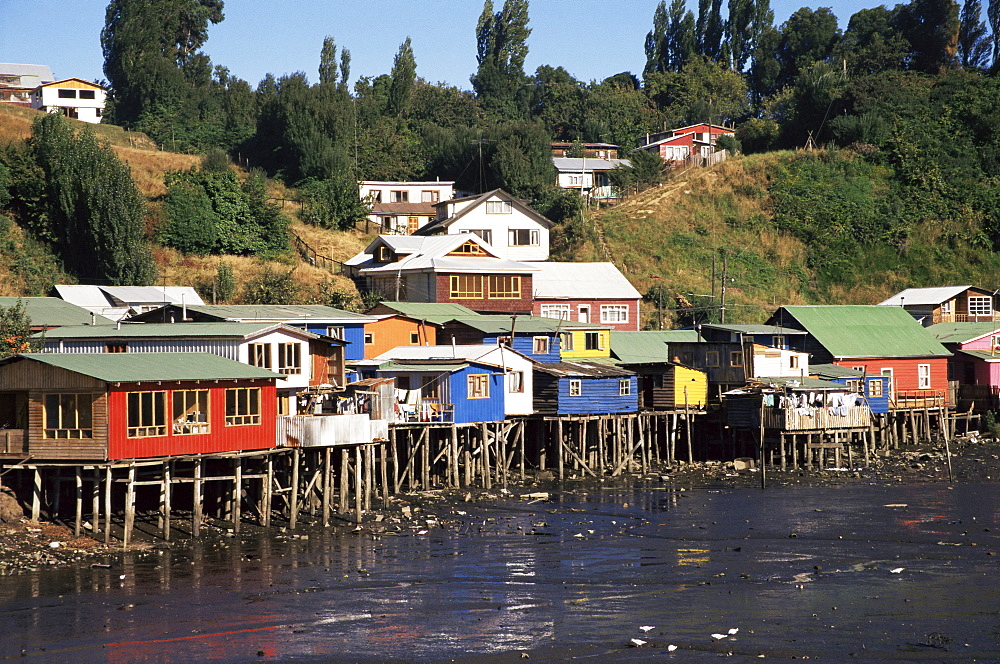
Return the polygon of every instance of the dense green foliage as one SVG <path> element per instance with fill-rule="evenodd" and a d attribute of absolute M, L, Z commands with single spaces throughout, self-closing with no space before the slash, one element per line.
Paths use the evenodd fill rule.
<path fill-rule="evenodd" d="M 109 147 L 99 144 L 93 133 L 87 129 L 76 135 L 62 116 L 45 115 L 33 123 L 31 138 L 21 145 L 12 146 L 3 157 L 10 171 L 10 206 L 16 217 L 33 237 L 50 245 L 63 262 L 66 269 L 79 278 L 117 285 L 144 285 L 152 282 L 156 274 L 145 230 L 146 203 L 131 177 L 129 170 Z"/>
<path fill-rule="evenodd" d="M 31 321 L 26 312 L 24 302 L 19 299 L 16 303 L 8 307 L 0 306 L 0 360 L 10 357 L 19 353 L 35 352 L 40 349 L 43 343 L 42 339 L 32 339 Z"/>

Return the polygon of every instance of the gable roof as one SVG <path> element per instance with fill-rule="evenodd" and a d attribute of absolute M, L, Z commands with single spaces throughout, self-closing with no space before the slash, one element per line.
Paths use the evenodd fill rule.
<path fill-rule="evenodd" d="M 845 378 L 861 378 L 866 372 L 834 364 L 820 364 L 812 365 L 809 366 L 809 373 L 817 376 L 822 379 Z"/>
<path fill-rule="evenodd" d="M 596 378 L 620 378 L 634 376 L 634 372 L 609 363 L 581 362 L 571 362 L 566 361 L 553 363 L 536 363 L 533 370 L 562 378 L 564 377 L 575 378 L 579 377 Z"/>
<path fill-rule="evenodd" d="M 778 322 L 787 325 L 795 321 L 835 358 L 900 357 L 948 356 L 952 354 L 909 314 L 901 308 L 877 305 L 787 305 L 780 308 L 768 322 Z"/>
<path fill-rule="evenodd" d="M 968 284 L 959 286 L 916 288 L 908 288 L 879 303 L 881 305 L 899 306 L 914 305 L 934 305 L 942 303 L 954 298 L 969 289 L 977 288 Z M 990 294 L 985 289 L 977 289 L 985 292 L 983 293 Z"/>
<path fill-rule="evenodd" d="M 611 354 L 621 362 L 626 363 L 666 362 L 670 360 L 668 342 L 698 342 L 698 332 L 694 330 L 642 331 L 622 331 L 614 330 L 611 334 Z"/>
<path fill-rule="evenodd" d="M 183 323 L 127 323 L 120 326 L 75 326 L 63 327 L 43 333 L 46 340 L 59 339 L 128 339 L 157 338 L 194 339 L 210 337 L 215 338 L 246 339 L 273 331 L 283 331 L 292 335 L 315 340 L 319 335 L 281 323 L 262 322 L 252 323 L 222 322 L 185 322 Z M 35 336 L 43 337 L 41 333 Z"/>
<path fill-rule="evenodd" d="M 69 77 L 71 78 L 62 79 L 58 81 L 43 82 L 37 87 L 53 87 L 71 81 L 83 83 L 96 89 L 105 90 L 104 86 L 76 77 Z"/>
<path fill-rule="evenodd" d="M 285 376 L 208 353 L 39 353 L 30 353 L 14 356 L 0 362 L 4 364 L 19 361 L 33 361 L 81 374 L 109 383 L 120 383 L 154 381 L 174 381 L 240 379 L 277 379 Z"/>
<path fill-rule="evenodd" d="M 619 166 L 630 167 L 632 163 L 627 159 L 593 158 L 553 157 L 553 161 L 554 165 L 558 171 L 563 172 L 596 171 L 609 171 L 614 169 Z"/>
<path fill-rule="evenodd" d="M 0 75 L 10 75 L 19 77 L 20 81 L 20 87 L 29 88 L 36 88 L 39 84 L 53 81 L 54 77 L 48 65 L 43 65 L 12 63 L 0 63 Z"/>
<path fill-rule="evenodd" d="M 511 203 L 511 206 L 549 230 L 554 223 L 530 207 L 524 200 L 516 198 L 499 188 L 484 193 L 475 197 L 468 197 L 443 201 L 435 205 L 440 206 L 472 199 L 471 203 L 467 205 L 450 217 L 435 220 L 415 231 L 419 235 L 431 235 L 437 233 L 444 232 L 446 228 L 459 220 L 494 196 Z"/>
<path fill-rule="evenodd" d="M 452 362 L 459 361 L 476 362 L 483 365 L 482 358 L 496 353 L 501 347 L 493 345 L 471 344 L 461 345 L 413 346 L 401 346 L 388 351 L 374 358 L 373 362 L 386 361 L 392 361 L 401 364 L 415 362 Z M 503 353 L 509 353 L 531 362 L 530 358 L 508 347 L 503 347 Z M 493 362 L 485 362 L 492 366 L 500 366 Z"/>
<path fill-rule="evenodd" d="M 112 320 L 93 313 L 86 309 L 56 297 L 0 297 L 0 306 L 7 307 L 14 306 L 19 300 L 23 302 L 26 314 L 30 318 L 32 326 L 40 327 L 59 327 L 69 325 L 86 325 L 109 326 L 115 324 Z"/>
<path fill-rule="evenodd" d="M 627 299 L 641 299 L 641 295 L 624 276 L 613 263 L 605 262 L 584 263 L 547 261 L 524 263 L 537 271 L 533 277 L 532 285 L 536 299 Z"/>
<path fill-rule="evenodd" d="M 400 272 L 423 271 L 438 271 L 478 273 L 525 273 L 534 272 L 537 268 L 531 267 L 527 264 L 497 257 L 492 247 L 473 233 L 426 236 L 381 236 L 362 253 L 349 260 L 346 264 L 359 268 L 366 274 L 386 272 L 395 274 Z M 375 263 L 373 250 L 380 241 L 392 247 L 394 242 L 398 246 L 402 246 L 412 252 L 393 263 Z M 487 252 L 488 256 L 452 256 L 448 255 L 466 242 L 474 242 Z M 407 237 L 407 241 L 399 242 L 394 238 Z M 419 246 L 418 250 L 412 250 L 413 246 Z"/>
<path fill-rule="evenodd" d="M 962 322 L 958 323 L 940 323 L 932 325 L 926 328 L 940 343 L 967 343 L 986 336 L 1000 332 L 1000 322 Z"/>

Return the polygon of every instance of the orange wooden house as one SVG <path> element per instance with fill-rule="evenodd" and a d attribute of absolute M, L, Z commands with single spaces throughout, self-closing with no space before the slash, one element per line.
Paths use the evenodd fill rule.
<path fill-rule="evenodd" d="M 364 359 L 372 359 L 400 346 L 432 346 L 437 344 L 438 325 L 397 314 L 377 316 L 374 322 L 366 323 L 364 327 Z"/>

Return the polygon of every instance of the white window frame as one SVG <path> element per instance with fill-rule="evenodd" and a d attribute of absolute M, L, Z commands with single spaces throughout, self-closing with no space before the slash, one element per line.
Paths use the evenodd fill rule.
<path fill-rule="evenodd" d="M 550 353 L 550 338 L 546 336 L 534 336 L 532 342 L 532 354 L 539 355 L 546 355 Z"/>
<path fill-rule="evenodd" d="M 512 214 L 512 207 L 510 201 L 495 200 L 488 200 L 485 204 L 485 214 Z"/>
<path fill-rule="evenodd" d="M 967 301 L 967 310 L 968 316 L 993 316 L 993 305 L 991 296 L 968 296 Z"/>
<path fill-rule="evenodd" d="M 507 373 L 508 389 L 508 393 L 524 393 L 524 372 L 518 371 L 508 370 Z"/>
<path fill-rule="evenodd" d="M 601 324 L 629 323 L 629 305 L 600 305 Z"/>
<path fill-rule="evenodd" d="M 569 397 L 577 397 L 582 396 L 582 379 L 569 379 L 568 392 Z"/>
<path fill-rule="evenodd" d="M 931 364 L 918 364 L 918 389 L 931 389 Z"/>
<path fill-rule="evenodd" d="M 572 313 L 571 308 L 569 304 L 541 304 L 539 314 L 542 317 L 552 318 L 562 320 L 569 320 Z"/>
<path fill-rule="evenodd" d="M 508 246 L 513 247 L 524 247 L 529 246 L 534 247 L 539 246 L 540 240 L 539 231 L 535 229 L 508 229 Z M 528 243 L 518 242 L 518 234 L 528 233 L 527 234 Z"/>
<path fill-rule="evenodd" d="M 627 378 L 619 379 L 619 396 L 631 396 L 631 379 Z"/>
<path fill-rule="evenodd" d="M 786 339 L 785 335 L 772 335 L 772 347 L 782 349 L 786 348 Z"/>

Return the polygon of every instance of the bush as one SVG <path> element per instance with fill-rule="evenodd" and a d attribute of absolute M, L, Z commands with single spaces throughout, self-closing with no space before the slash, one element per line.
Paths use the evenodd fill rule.
<path fill-rule="evenodd" d="M 216 279 L 216 286 L 215 290 L 217 299 L 222 302 L 230 302 L 236 294 L 236 280 L 231 265 L 225 262 L 220 262 L 217 268 Z"/>
<path fill-rule="evenodd" d="M 244 303 L 249 304 L 271 305 L 278 304 L 294 304 L 299 296 L 299 288 L 292 276 L 293 269 L 286 273 L 278 273 L 268 266 L 259 276 L 247 282 L 243 298 Z"/>

